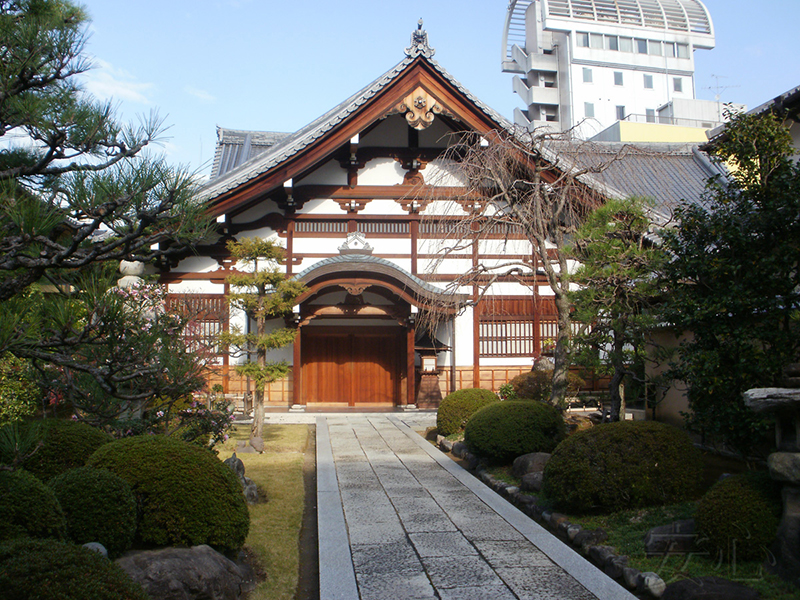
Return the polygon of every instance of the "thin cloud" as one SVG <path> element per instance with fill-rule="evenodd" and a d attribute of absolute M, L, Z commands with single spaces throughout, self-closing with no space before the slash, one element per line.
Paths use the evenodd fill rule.
<path fill-rule="evenodd" d="M 190 95 L 205 102 L 209 102 L 212 103 L 216 101 L 216 97 L 209 93 L 204 90 L 199 89 L 191 86 L 184 87 L 184 91 Z"/>
<path fill-rule="evenodd" d="M 94 62 L 95 67 L 84 74 L 86 90 L 97 98 L 104 100 L 111 100 L 129 102 L 147 105 L 153 104 L 148 96 L 155 86 L 151 83 L 143 83 L 135 81 L 135 76 L 121 69 L 116 69 L 110 63 L 96 58 Z"/>

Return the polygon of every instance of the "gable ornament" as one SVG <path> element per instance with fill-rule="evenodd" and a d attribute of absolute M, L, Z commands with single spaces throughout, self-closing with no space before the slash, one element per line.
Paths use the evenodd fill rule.
<path fill-rule="evenodd" d="M 412 128 L 419 130 L 424 130 L 432 124 L 436 115 L 444 112 L 443 107 L 439 103 L 437 99 L 420 86 L 404 97 L 400 103 L 396 105 L 394 112 L 404 114 L 407 121 Z"/>

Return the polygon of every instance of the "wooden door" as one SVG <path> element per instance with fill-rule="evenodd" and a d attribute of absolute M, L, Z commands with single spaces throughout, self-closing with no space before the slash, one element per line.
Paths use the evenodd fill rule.
<path fill-rule="evenodd" d="M 339 328 L 307 327 L 302 329 L 302 386 L 305 404 L 321 403 L 354 406 L 361 404 L 396 404 L 399 397 L 399 373 L 400 357 L 404 355 L 402 331 L 397 328 Z"/>

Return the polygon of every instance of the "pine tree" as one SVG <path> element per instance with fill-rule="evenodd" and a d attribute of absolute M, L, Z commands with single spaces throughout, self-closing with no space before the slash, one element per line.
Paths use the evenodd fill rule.
<path fill-rule="evenodd" d="M 267 384 L 285 376 L 290 369 L 286 361 L 271 361 L 267 359 L 269 351 L 284 347 L 294 342 L 298 329 L 291 327 L 269 327 L 270 322 L 291 315 L 296 298 L 303 292 L 304 286 L 295 279 L 289 279 L 278 269 L 278 262 L 283 256 L 282 248 L 270 241 L 256 238 L 248 238 L 241 241 L 230 241 L 227 246 L 229 252 L 244 267 L 243 272 L 232 274 L 226 280 L 233 290 L 228 296 L 230 306 L 242 310 L 255 324 L 255 332 L 231 331 L 223 335 L 221 340 L 224 344 L 233 346 L 237 352 L 249 356 L 255 353 L 255 361 L 249 361 L 236 367 L 236 372 L 253 380 L 255 384 L 254 403 L 254 416 L 251 437 L 262 438 L 264 416 L 264 389 Z"/>

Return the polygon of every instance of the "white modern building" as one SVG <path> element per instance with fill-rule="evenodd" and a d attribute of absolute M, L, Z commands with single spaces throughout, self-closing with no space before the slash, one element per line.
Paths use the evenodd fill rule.
<path fill-rule="evenodd" d="M 695 49 L 712 49 L 715 44 L 713 24 L 706 8 L 700 0 L 512 0 L 509 4 L 503 38 L 503 71 L 515 74 L 512 87 L 521 98 L 525 108 L 515 110 L 514 122 L 529 129 L 548 127 L 558 131 L 574 130 L 578 137 L 590 138 L 619 121 L 668 124 L 709 129 L 720 122 L 716 108 L 695 111 L 695 100 L 694 53 Z"/>

